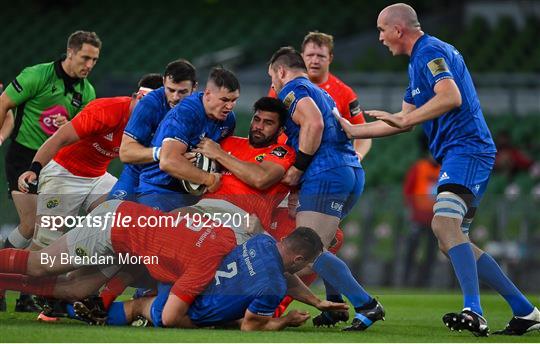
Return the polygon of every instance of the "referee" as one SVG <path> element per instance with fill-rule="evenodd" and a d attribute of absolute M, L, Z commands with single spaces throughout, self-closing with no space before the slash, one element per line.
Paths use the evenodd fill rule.
<path fill-rule="evenodd" d="M 0 118 L 1 132 L 6 139 L 11 133 L 12 141 L 6 153 L 5 164 L 9 195 L 13 200 L 19 216 L 20 225 L 12 231 L 6 240 L 5 247 L 25 248 L 33 236 L 36 210 L 36 194 L 24 194 L 18 191 L 17 181 L 20 174 L 28 169 L 37 150 L 58 128 L 66 123 L 80 111 L 87 103 L 95 98 L 95 90 L 87 78 L 98 60 L 101 47 L 101 41 L 95 32 L 77 31 L 70 35 L 68 39 L 66 55 L 56 61 L 40 64 L 25 68 L 6 88 L 0 99 Z M 34 311 L 31 300 L 22 298 L 17 301 L 16 311 Z M 0 310 L 5 301 L 0 295 Z"/>

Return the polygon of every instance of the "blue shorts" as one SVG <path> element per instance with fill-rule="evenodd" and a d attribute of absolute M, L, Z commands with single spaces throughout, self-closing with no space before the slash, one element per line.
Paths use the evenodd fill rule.
<path fill-rule="evenodd" d="M 136 201 L 136 191 L 138 187 L 139 183 L 139 174 L 131 168 L 124 166 L 121 174 L 116 183 L 110 191 L 107 200 L 115 199 L 120 200 L 125 200 Z"/>
<path fill-rule="evenodd" d="M 311 211 L 325 214 L 337 217 L 341 219 L 346 216 L 358 200 L 363 191 L 365 179 L 364 170 L 361 168 L 347 166 L 343 166 L 338 168 L 327 170 L 315 175 L 311 176 L 303 181 L 299 193 L 299 206 L 298 211 Z"/>
<path fill-rule="evenodd" d="M 197 203 L 200 197 L 189 194 L 171 190 L 155 185 L 151 185 L 141 181 L 139 186 L 136 203 L 143 204 L 164 212 L 168 212 L 172 210 L 189 206 Z"/>
<path fill-rule="evenodd" d="M 442 165 L 439 177 L 438 187 L 448 184 L 455 184 L 460 185 L 468 189 L 473 194 L 473 200 L 469 206 L 477 208 L 486 189 L 495 160 L 495 154 L 451 154 L 443 159 Z"/>
<path fill-rule="evenodd" d="M 155 328 L 156 327 L 162 327 L 162 315 L 165 304 L 168 299 L 170 292 L 172 288 L 172 284 L 170 284 L 159 282 L 157 291 L 158 291 L 156 298 L 153 302 L 151 306 L 150 311 L 151 320 Z"/>

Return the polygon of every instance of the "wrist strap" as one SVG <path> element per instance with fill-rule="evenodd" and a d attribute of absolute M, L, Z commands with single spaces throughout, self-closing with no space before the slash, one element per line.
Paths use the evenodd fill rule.
<path fill-rule="evenodd" d="M 153 161 L 159 161 L 160 154 L 161 148 L 162 147 L 153 147 L 152 150 L 152 155 Z"/>
<path fill-rule="evenodd" d="M 40 173 L 42 169 L 42 165 L 41 163 L 37 161 L 33 161 L 30 166 L 29 171 L 31 171 L 35 173 L 37 178 L 38 176 L 39 178 Z"/>
<path fill-rule="evenodd" d="M 296 159 L 293 165 L 294 166 L 300 171 L 304 171 L 308 168 L 310 164 L 313 159 L 314 155 L 307 154 L 299 150 L 296 155 Z"/>

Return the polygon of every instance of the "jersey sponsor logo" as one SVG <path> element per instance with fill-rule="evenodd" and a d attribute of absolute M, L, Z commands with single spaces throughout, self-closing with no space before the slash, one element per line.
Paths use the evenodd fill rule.
<path fill-rule="evenodd" d="M 112 132 L 103 136 L 106 140 L 111 141 L 113 141 L 113 134 Z"/>
<path fill-rule="evenodd" d="M 353 117 L 357 115 L 361 112 L 361 109 L 358 100 L 353 100 L 349 105 L 349 110 L 352 118 Z"/>
<path fill-rule="evenodd" d="M 55 198 L 54 198 L 47 201 L 46 206 L 49 210 L 50 209 L 57 207 L 60 203 L 59 199 Z"/>
<path fill-rule="evenodd" d="M 440 178 L 439 177 L 439 182 L 450 179 L 450 178 L 446 172 L 443 172 Z"/>
<path fill-rule="evenodd" d="M 270 154 L 280 158 L 284 158 L 287 155 L 288 151 L 283 147 L 280 146 L 275 148 L 270 152 Z"/>
<path fill-rule="evenodd" d="M 23 91 L 23 87 L 22 86 L 17 80 L 18 79 L 14 79 L 12 82 L 12 84 L 17 92 L 20 93 Z"/>
<path fill-rule="evenodd" d="M 445 72 L 449 72 L 449 70 L 445 61 L 444 58 L 438 58 L 431 60 L 427 65 L 430 70 L 430 71 L 434 77 L 440 74 Z"/>
<path fill-rule="evenodd" d="M 69 118 L 69 114 L 67 109 L 61 105 L 54 105 L 41 112 L 39 120 L 40 126 L 43 132 L 49 136 L 56 132 L 58 128 L 54 120 L 57 115 L 60 115 Z"/>
<path fill-rule="evenodd" d="M 250 249 L 248 253 L 247 244 L 246 242 L 242 244 L 242 256 L 247 267 L 250 276 L 252 276 L 256 275 L 256 273 L 253 267 L 253 265 L 251 261 L 251 258 L 255 257 L 256 254 L 254 249 Z"/>
<path fill-rule="evenodd" d="M 104 155 L 109 158 L 114 158 L 118 156 L 118 149 L 116 148 L 114 152 L 111 152 L 102 147 L 101 146 L 98 142 L 94 142 L 92 145 L 97 151 L 103 155 Z"/>
<path fill-rule="evenodd" d="M 420 90 L 417 86 L 417 88 L 413 89 L 411 92 L 412 97 L 414 97 L 422 92 Z"/>
<path fill-rule="evenodd" d="M 285 97 L 283 101 L 283 104 L 287 107 L 285 108 L 289 109 L 291 105 L 292 105 L 296 98 L 295 97 L 294 91 L 290 91 Z"/>
<path fill-rule="evenodd" d="M 257 162 L 262 162 L 264 159 L 266 155 L 267 154 L 263 153 L 258 155 L 255 157 L 255 159 Z"/>
<path fill-rule="evenodd" d="M 207 238 L 210 237 L 212 238 L 211 234 L 213 233 L 213 228 L 207 228 L 199 238 L 195 245 L 196 246 L 200 248 L 202 247 L 202 245 Z"/>

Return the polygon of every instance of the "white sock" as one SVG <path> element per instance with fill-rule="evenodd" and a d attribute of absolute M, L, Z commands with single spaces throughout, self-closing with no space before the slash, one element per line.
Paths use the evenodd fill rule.
<path fill-rule="evenodd" d="M 16 248 L 26 248 L 30 243 L 32 238 L 28 239 L 27 239 L 23 236 L 22 235 L 19 230 L 19 229 L 18 225 L 8 236 L 8 238 L 7 238 L 12 245 Z"/>
<path fill-rule="evenodd" d="M 540 312 L 537 307 L 534 307 L 533 311 L 529 314 L 527 316 L 519 317 L 519 318 L 527 320 L 540 321 Z"/>

